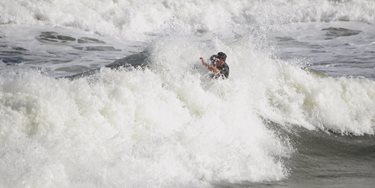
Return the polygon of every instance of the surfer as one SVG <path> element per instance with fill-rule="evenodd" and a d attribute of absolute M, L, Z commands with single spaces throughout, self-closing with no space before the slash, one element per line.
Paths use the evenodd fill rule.
<path fill-rule="evenodd" d="M 226 62 L 226 58 L 227 56 L 226 54 L 222 52 L 218 52 L 216 55 L 212 55 L 210 58 L 211 63 L 210 64 L 206 63 L 202 57 L 200 57 L 201 63 L 208 68 L 208 70 L 212 72 L 211 76 L 210 77 L 215 79 L 220 78 L 224 79 L 229 77 L 229 67 Z"/>

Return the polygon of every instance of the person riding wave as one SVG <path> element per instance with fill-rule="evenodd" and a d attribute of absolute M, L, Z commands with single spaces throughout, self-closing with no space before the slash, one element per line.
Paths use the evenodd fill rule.
<path fill-rule="evenodd" d="M 220 78 L 224 79 L 228 78 L 229 74 L 229 67 L 226 62 L 227 55 L 226 54 L 222 52 L 218 52 L 216 55 L 212 55 L 210 58 L 211 64 L 206 63 L 203 58 L 204 57 L 200 57 L 201 63 L 208 68 L 208 70 L 212 72 L 212 73 L 210 76 L 210 77 L 215 79 Z"/>

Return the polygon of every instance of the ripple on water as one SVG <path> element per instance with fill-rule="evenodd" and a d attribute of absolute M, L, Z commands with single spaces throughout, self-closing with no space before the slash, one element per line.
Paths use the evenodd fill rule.
<path fill-rule="evenodd" d="M 349 36 L 357 35 L 363 31 L 358 30 L 354 30 L 338 27 L 331 27 L 327 28 L 323 28 L 322 30 L 327 32 L 326 33 L 325 35 L 328 37 L 325 39 L 333 39 L 333 38 Z"/>

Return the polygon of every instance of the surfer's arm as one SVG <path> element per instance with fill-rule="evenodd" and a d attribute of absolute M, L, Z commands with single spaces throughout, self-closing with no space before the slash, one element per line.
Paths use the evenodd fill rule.
<path fill-rule="evenodd" d="M 207 64 L 202 57 L 200 57 L 201 63 L 208 68 L 208 70 L 212 71 L 215 75 L 221 72 L 220 71 L 220 70 L 214 66 Z"/>

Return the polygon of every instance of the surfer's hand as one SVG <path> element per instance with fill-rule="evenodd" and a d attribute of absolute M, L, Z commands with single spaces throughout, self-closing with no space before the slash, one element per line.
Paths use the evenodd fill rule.
<path fill-rule="evenodd" d="M 206 63 L 204 61 L 203 57 L 200 57 L 201 62 L 204 66 Z"/>

